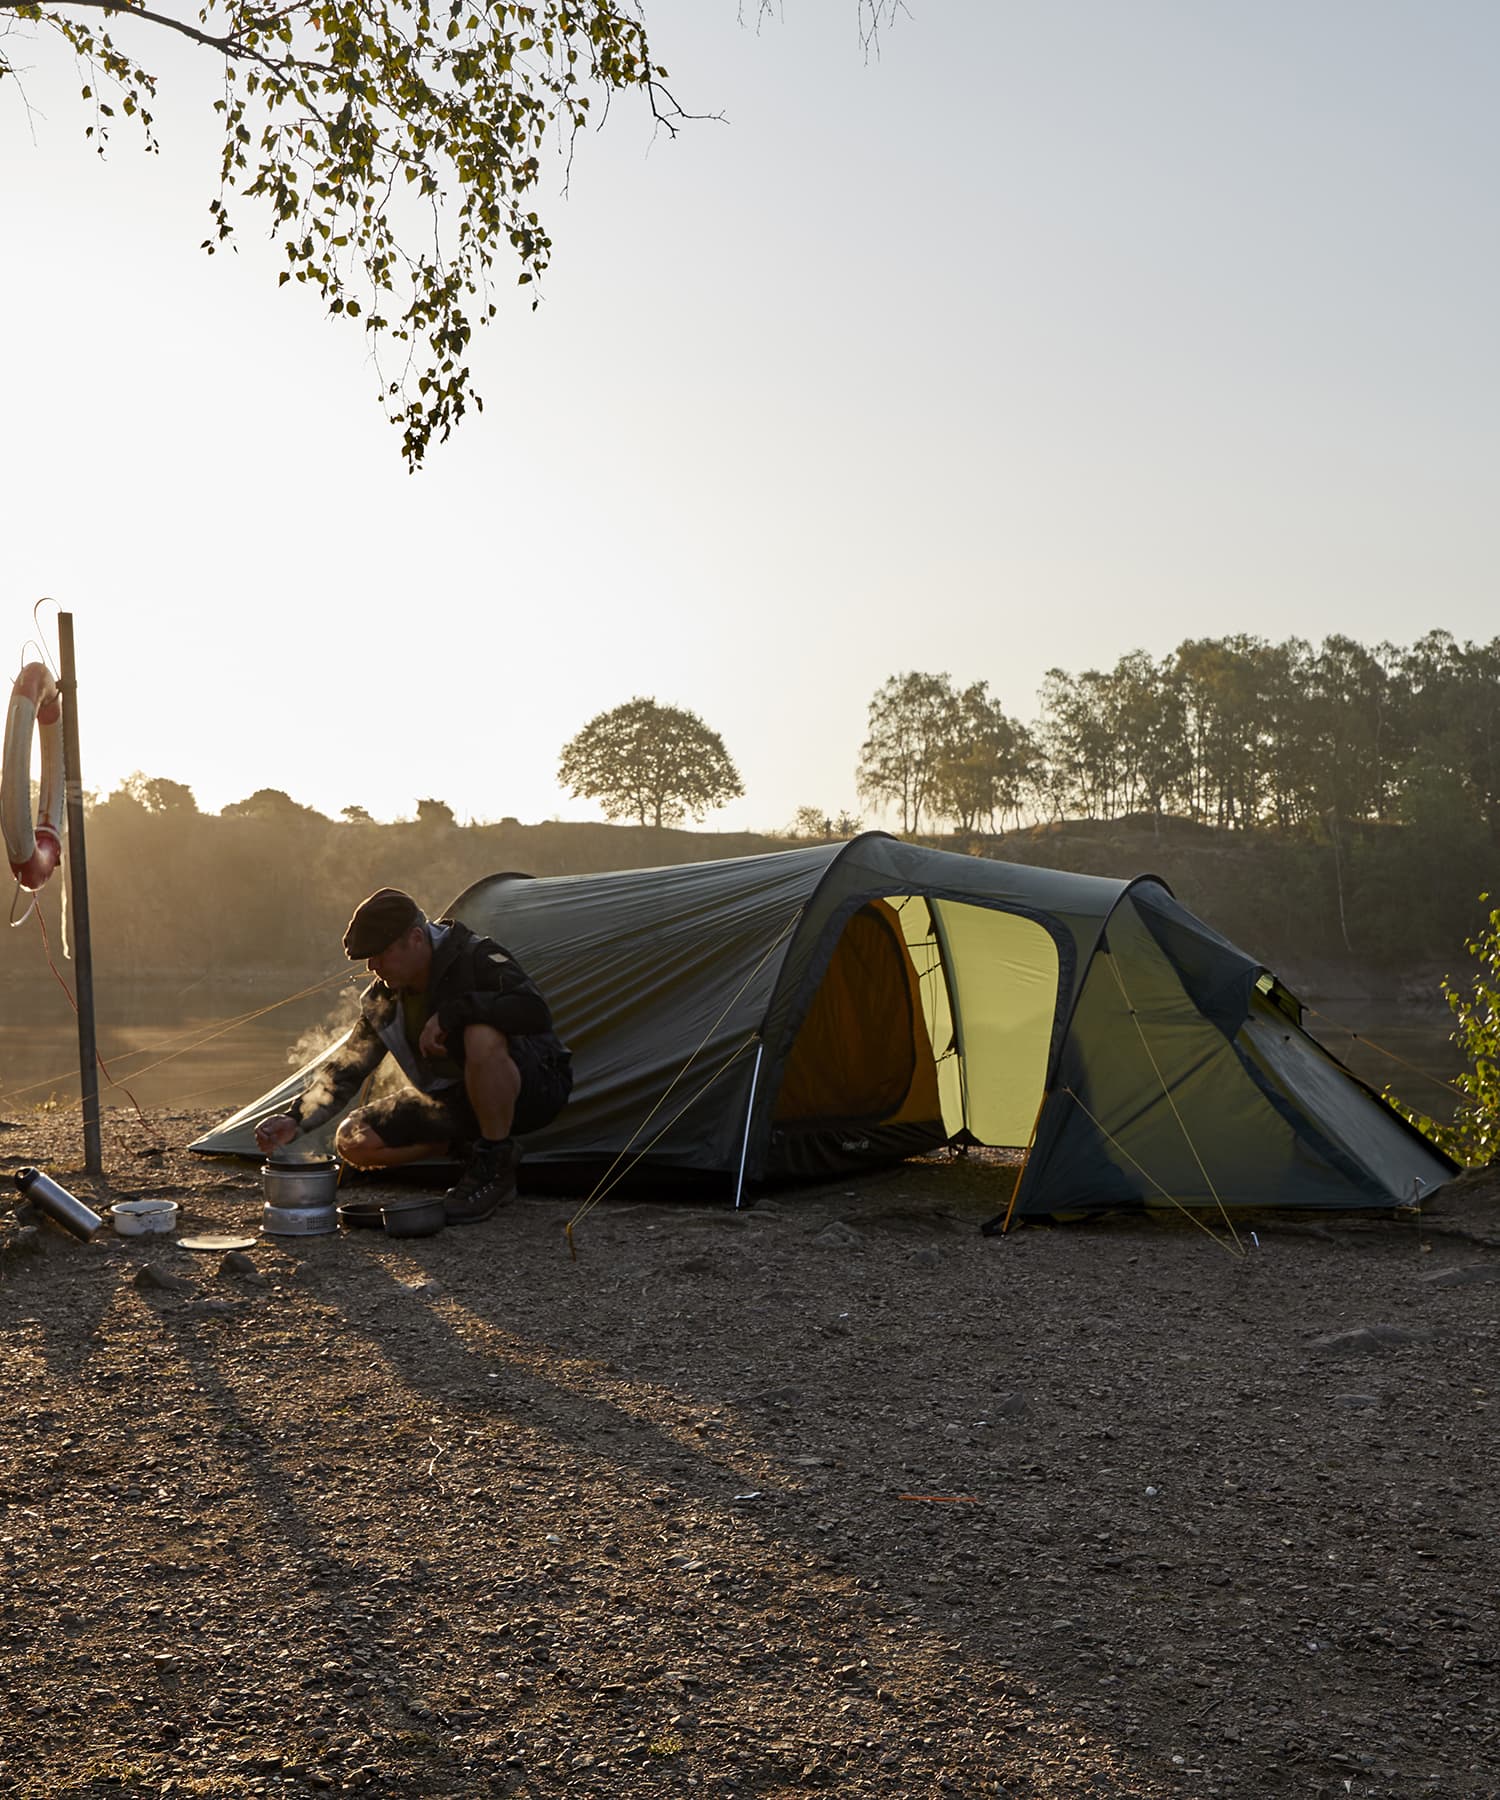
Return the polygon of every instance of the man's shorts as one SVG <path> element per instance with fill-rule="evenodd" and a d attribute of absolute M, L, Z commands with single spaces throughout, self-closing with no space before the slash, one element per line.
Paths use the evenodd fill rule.
<path fill-rule="evenodd" d="M 360 1108 L 361 1119 L 388 1147 L 401 1148 L 423 1143 L 444 1144 L 466 1143 L 482 1135 L 463 1085 L 457 1084 L 427 1095 L 407 1085 Z M 520 1136 L 540 1130 L 557 1116 L 571 1094 L 572 1080 L 570 1059 L 537 1050 L 527 1037 L 511 1038 L 508 1049 L 522 1076 L 512 1127 L 513 1135 Z"/>

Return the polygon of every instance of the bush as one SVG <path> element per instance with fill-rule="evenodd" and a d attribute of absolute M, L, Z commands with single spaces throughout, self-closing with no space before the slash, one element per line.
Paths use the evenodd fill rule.
<path fill-rule="evenodd" d="M 1443 996 L 1458 1022 L 1452 1038 L 1464 1054 L 1467 1066 L 1453 1083 L 1463 1096 L 1449 1125 L 1440 1124 L 1401 1105 L 1386 1091 L 1403 1115 L 1449 1155 L 1470 1167 L 1484 1167 L 1500 1156 L 1500 910 L 1490 911 L 1487 926 L 1465 944 L 1479 966 L 1467 991 L 1444 978 L 1442 985 Z M 1482 904 L 1490 895 L 1480 895 Z"/>

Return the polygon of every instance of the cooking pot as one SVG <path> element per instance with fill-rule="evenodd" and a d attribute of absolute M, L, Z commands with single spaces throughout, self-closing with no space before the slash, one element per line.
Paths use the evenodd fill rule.
<path fill-rule="evenodd" d="M 271 1158 L 262 1165 L 263 1198 L 268 1207 L 300 1208 L 334 1206 L 340 1172 L 337 1160 L 331 1156 L 296 1160 Z"/>
<path fill-rule="evenodd" d="M 443 1196 L 410 1197 L 384 1202 L 381 1213 L 385 1231 L 389 1236 L 411 1237 L 432 1235 L 443 1229 L 446 1222 L 446 1210 Z"/>

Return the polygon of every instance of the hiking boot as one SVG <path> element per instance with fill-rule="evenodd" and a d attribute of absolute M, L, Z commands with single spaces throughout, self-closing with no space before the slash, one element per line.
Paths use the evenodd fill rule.
<path fill-rule="evenodd" d="M 492 1147 L 477 1146 L 472 1152 L 460 1178 L 444 1196 L 447 1222 L 451 1224 L 477 1222 L 488 1218 L 501 1206 L 516 1198 L 516 1172 L 520 1159 L 519 1150 L 513 1139 L 507 1139 Z"/>

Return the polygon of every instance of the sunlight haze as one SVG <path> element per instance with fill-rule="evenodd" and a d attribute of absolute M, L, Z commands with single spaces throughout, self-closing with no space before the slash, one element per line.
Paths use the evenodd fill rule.
<path fill-rule="evenodd" d="M 122 119 L 104 162 L 85 144 L 77 74 L 50 41 L 38 40 L 24 94 L 0 86 L 0 209 L 5 247 L 4 618 L 16 664 L 42 594 L 75 614 L 84 784 L 105 793 L 135 768 L 188 783 L 206 810 L 271 786 L 332 814 L 354 802 L 389 820 L 434 795 L 466 819 L 598 817 L 555 786 L 559 747 L 593 715 L 638 694 L 694 710 L 722 735 L 747 791 L 709 827 L 780 829 L 800 804 L 860 811 L 853 778 L 871 693 L 893 672 L 920 668 L 988 682 L 1010 714 L 1030 721 L 1046 669 L 1110 666 L 1123 652 L 1223 633 L 1409 641 L 1438 626 L 1462 638 L 1495 634 L 1499 281 L 1494 87 L 1500 16 L 1491 4 L 1015 5 L 986 0 L 916 0 L 865 56 L 853 0 L 793 0 L 758 32 L 740 25 L 734 0 L 648 0 L 656 53 L 694 122 L 670 140 L 629 100 L 577 147 L 567 195 L 559 161 L 537 201 L 557 245 L 538 311 L 499 266 L 499 315 L 472 355 L 485 405 L 408 477 L 359 330 L 321 317 L 310 291 L 275 286 L 279 263 L 254 202 L 233 200 L 239 254 L 202 254 L 216 174 L 212 66 L 140 25 L 131 40 L 162 75 L 156 159 Z"/>

